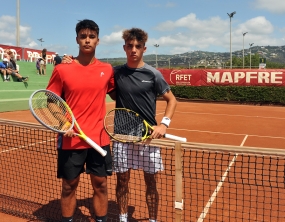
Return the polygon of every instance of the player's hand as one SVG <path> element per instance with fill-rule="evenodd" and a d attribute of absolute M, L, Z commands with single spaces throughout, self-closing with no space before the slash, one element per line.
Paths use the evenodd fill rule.
<path fill-rule="evenodd" d="M 75 136 L 74 130 L 72 129 L 71 129 L 67 131 L 66 132 L 64 135 L 66 137 L 71 137 Z"/>
<path fill-rule="evenodd" d="M 152 139 L 158 139 L 163 138 L 163 137 L 166 133 L 167 127 L 165 125 L 161 124 L 157 126 L 153 126 L 153 130 L 151 136 Z"/>
<path fill-rule="evenodd" d="M 64 55 L 66 56 L 63 56 L 61 64 L 62 63 L 71 63 L 73 60 L 73 56 L 69 55 Z"/>
<path fill-rule="evenodd" d="M 71 123 L 67 121 L 62 127 L 61 129 L 62 131 L 66 131 L 67 132 L 63 135 L 66 137 L 73 137 L 74 136 L 74 132 L 73 129 L 70 129 L 71 125 Z"/>

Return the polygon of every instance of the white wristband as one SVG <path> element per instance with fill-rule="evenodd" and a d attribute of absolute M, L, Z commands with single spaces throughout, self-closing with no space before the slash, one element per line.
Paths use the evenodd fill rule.
<path fill-rule="evenodd" d="M 163 117 L 161 123 L 162 124 L 166 125 L 165 126 L 169 127 L 171 121 L 170 118 L 167 117 Z"/>

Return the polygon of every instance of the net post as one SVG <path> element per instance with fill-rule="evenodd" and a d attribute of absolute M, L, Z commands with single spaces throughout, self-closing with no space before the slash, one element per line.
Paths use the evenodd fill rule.
<path fill-rule="evenodd" d="M 175 142 L 175 222 L 181 222 L 182 220 L 183 205 L 182 186 L 182 170 L 181 151 L 181 142 Z"/>

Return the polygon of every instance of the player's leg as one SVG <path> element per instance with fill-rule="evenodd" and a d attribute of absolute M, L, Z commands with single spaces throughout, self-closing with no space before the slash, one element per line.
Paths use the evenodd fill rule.
<path fill-rule="evenodd" d="M 91 181 L 94 192 L 93 197 L 93 204 L 96 220 L 96 222 L 99 221 L 106 222 L 107 220 L 108 201 L 107 182 L 107 177 L 101 177 L 90 174 Z"/>
<path fill-rule="evenodd" d="M 160 152 L 160 148 L 158 147 L 145 145 L 145 146 L 140 147 L 140 160 L 143 164 L 144 176 L 146 187 L 146 202 L 148 207 L 149 215 L 149 219 L 151 222 L 155 222 L 157 218 L 158 207 L 159 201 L 159 196 L 157 188 L 157 176 L 158 172 L 164 170 L 164 169 Z"/>
<path fill-rule="evenodd" d="M 76 205 L 76 189 L 78 185 L 81 172 L 84 172 L 84 165 L 87 154 L 87 150 L 66 150 L 58 149 L 58 166 L 57 177 L 62 179 L 61 203 L 62 217 L 62 221 L 66 221 L 71 222 L 73 221 L 73 215 L 75 211 Z"/>
<path fill-rule="evenodd" d="M 157 217 L 158 208 L 159 200 L 159 195 L 157 190 L 156 179 L 156 174 L 151 174 L 144 172 L 144 176 L 146 187 L 146 201 L 148 208 L 149 213 L 149 217 L 150 221 L 156 221 Z"/>
<path fill-rule="evenodd" d="M 116 194 L 117 202 L 120 214 L 120 222 L 127 222 L 128 214 L 128 209 L 129 191 L 129 186 L 130 174 L 130 170 L 127 171 L 123 173 L 119 173 L 115 174 L 117 175 Z"/>
<path fill-rule="evenodd" d="M 105 222 L 107 221 L 108 199 L 107 180 L 107 176 L 112 176 L 112 158 L 109 144 L 108 146 L 101 147 L 107 151 L 107 155 L 103 158 L 97 151 L 92 148 L 88 149 L 88 154 L 86 164 L 86 173 L 90 174 L 91 183 L 94 191 L 93 200 L 93 204 L 95 215 L 95 221 Z"/>
<path fill-rule="evenodd" d="M 78 185 L 80 176 L 77 177 L 77 178 L 70 180 L 62 179 L 62 183 L 61 202 L 61 206 L 63 221 L 72 221 L 71 218 L 72 218 L 75 211 L 76 205 L 76 189 Z"/>
<path fill-rule="evenodd" d="M 129 190 L 130 170 L 133 166 L 133 147 L 131 144 L 127 144 L 116 142 L 114 142 L 113 145 L 112 149 L 113 153 L 113 162 L 114 170 L 116 173 L 117 178 L 116 191 L 116 195 L 119 212 L 120 212 L 119 219 L 120 222 L 127 222 L 128 216 L 128 198 Z"/>

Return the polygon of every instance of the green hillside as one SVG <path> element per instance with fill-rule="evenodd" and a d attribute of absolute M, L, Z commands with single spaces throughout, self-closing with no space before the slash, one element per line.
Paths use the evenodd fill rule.
<path fill-rule="evenodd" d="M 29 82 L 17 82 L 16 78 L 8 82 L 3 82 L 2 74 L 0 80 L 0 112 L 12 111 L 19 110 L 25 110 L 29 109 L 28 106 L 28 100 L 30 96 L 35 90 L 40 89 L 46 88 L 48 82 L 50 78 L 53 68 L 53 64 L 47 64 L 47 75 L 37 75 L 36 64 L 33 62 L 18 61 L 17 64 L 20 66 L 19 71 L 22 76 L 29 76 Z M 107 96 L 106 101 L 112 100 Z"/>

